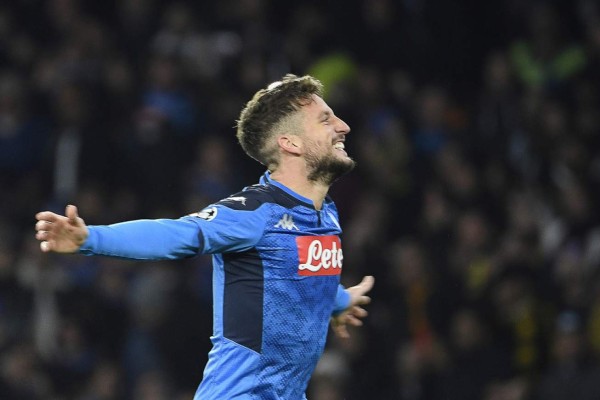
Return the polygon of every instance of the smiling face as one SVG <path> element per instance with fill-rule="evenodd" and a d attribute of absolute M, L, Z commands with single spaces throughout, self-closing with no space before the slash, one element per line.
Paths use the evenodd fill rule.
<path fill-rule="evenodd" d="M 329 185 L 341 176 L 352 170 L 355 165 L 355 161 L 349 157 L 345 149 L 345 139 L 350 130 L 349 126 L 342 120 L 334 114 L 332 110 L 320 96 L 312 95 L 313 101 L 303 106 L 301 110 L 303 117 L 303 131 L 301 135 L 303 152 L 308 170 L 308 179 Z"/>

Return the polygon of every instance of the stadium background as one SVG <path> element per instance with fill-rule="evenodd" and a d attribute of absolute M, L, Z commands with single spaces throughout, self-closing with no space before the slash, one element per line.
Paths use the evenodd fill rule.
<path fill-rule="evenodd" d="M 236 147 L 233 127 L 242 105 L 258 88 L 288 72 L 314 74 L 326 84 L 328 104 L 353 128 L 347 145 L 360 166 L 332 189 L 344 223 L 345 282 L 352 285 L 365 273 L 378 278 L 367 324 L 348 341 L 331 340 L 309 388 L 310 400 L 366 399 L 441 400 L 600 399 L 600 228 L 597 209 L 600 177 L 600 11 L 595 1 L 358 0 L 281 2 L 262 0 L 178 1 L 150 0 L 17 0 L 0 4 L 0 399 L 191 399 L 206 361 L 211 329 L 210 261 L 206 256 L 183 262 L 135 263 L 112 259 L 42 255 L 33 236 L 34 213 L 42 209 L 63 210 L 66 203 L 76 203 L 88 223 L 108 223 L 137 218 L 179 217 L 256 181 L 263 170 Z"/>

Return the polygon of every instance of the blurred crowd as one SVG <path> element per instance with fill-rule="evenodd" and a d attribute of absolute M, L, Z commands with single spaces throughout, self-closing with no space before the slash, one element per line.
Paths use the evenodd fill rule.
<path fill-rule="evenodd" d="M 97 257 L 42 255 L 34 238 L 34 214 L 44 209 L 62 212 L 66 204 L 76 204 L 88 224 L 104 224 L 139 218 L 178 218 L 256 182 L 263 168 L 245 156 L 235 141 L 234 124 L 244 104 L 257 89 L 289 72 L 314 75 L 326 85 L 326 102 L 353 128 L 346 145 L 359 167 L 332 187 L 345 229 L 343 282 L 351 286 L 367 273 L 377 278 L 367 323 L 346 341 L 332 337 L 308 389 L 309 400 L 598 400 L 600 396 L 600 217 L 595 206 L 600 199 L 600 7 L 594 0 L 544 1 L 351 0 L 282 2 L 262 0 L 178 1 L 156 0 L 16 0 L 0 4 L 0 399 L 13 400 L 136 400 L 191 399 L 202 376 L 212 328 L 210 257 L 173 262 L 136 262 Z"/>

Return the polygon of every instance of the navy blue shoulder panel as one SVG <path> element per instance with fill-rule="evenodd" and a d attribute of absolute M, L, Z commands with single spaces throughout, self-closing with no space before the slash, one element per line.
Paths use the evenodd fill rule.
<path fill-rule="evenodd" d="M 242 191 L 232 195 L 216 203 L 217 204 L 236 210 L 244 210 L 251 211 L 255 210 L 265 203 L 274 203 L 286 208 L 292 208 L 300 205 L 311 206 L 291 196 L 275 186 L 270 184 L 264 185 L 257 184 L 247 187 Z"/>

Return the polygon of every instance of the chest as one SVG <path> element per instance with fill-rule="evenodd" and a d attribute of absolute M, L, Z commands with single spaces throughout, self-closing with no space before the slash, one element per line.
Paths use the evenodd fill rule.
<path fill-rule="evenodd" d="M 274 210 L 268 223 L 263 237 L 257 246 L 265 265 L 265 270 L 278 277 L 297 278 L 316 276 L 331 276 L 340 274 L 343 266 L 343 253 L 341 239 L 341 229 L 335 211 L 325 207 L 320 211 L 313 210 L 307 208 Z"/>

